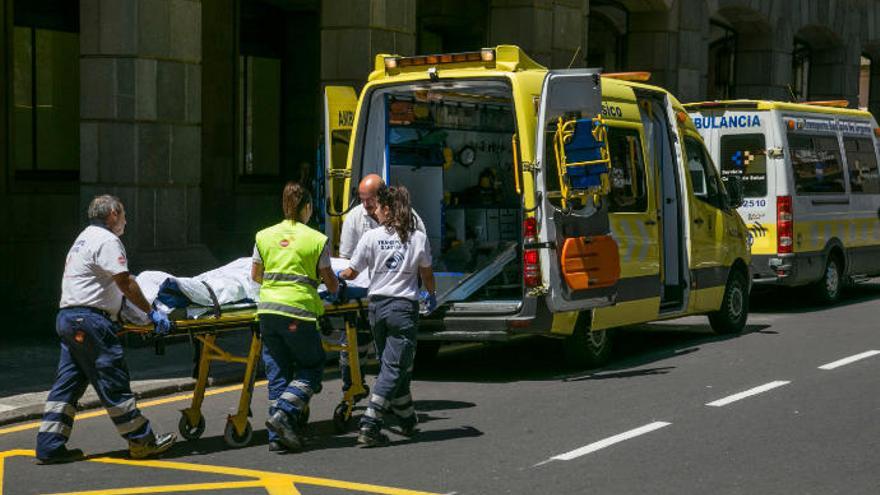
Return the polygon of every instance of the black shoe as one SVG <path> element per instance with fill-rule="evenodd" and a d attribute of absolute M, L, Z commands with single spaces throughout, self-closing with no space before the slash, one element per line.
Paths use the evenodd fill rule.
<path fill-rule="evenodd" d="M 64 445 L 47 457 L 37 459 L 37 464 L 44 465 L 60 464 L 74 462 L 84 458 L 84 452 L 80 449 L 67 449 Z"/>
<path fill-rule="evenodd" d="M 269 446 L 269 452 L 281 455 L 282 454 L 286 454 L 289 452 L 288 448 L 278 441 L 270 441 Z"/>
<path fill-rule="evenodd" d="M 412 437 L 419 431 L 417 427 L 418 422 L 401 422 L 394 431 L 403 436 L 410 438 Z"/>
<path fill-rule="evenodd" d="M 284 446 L 290 451 L 297 451 L 303 448 L 303 443 L 290 421 L 288 415 L 284 411 L 278 410 L 267 419 L 265 424 L 268 429 L 279 437 L 278 442 Z"/>
<path fill-rule="evenodd" d="M 358 444 L 362 447 L 367 448 L 388 446 L 390 442 L 389 438 L 377 428 L 368 428 L 361 428 L 357 440 Z"/>
<path fill-rule="evenodd" d="M 132 459 L 141 459 L 158 456 L 171 448 L 177 439 L 176 434 L 172 433 L 157 435 L 151 435 L 144 441 L 129 441 L 129 454 Z"/>

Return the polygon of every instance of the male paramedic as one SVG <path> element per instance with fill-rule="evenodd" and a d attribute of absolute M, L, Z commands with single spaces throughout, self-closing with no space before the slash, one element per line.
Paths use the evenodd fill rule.
<path fill-rule="evenodd" d="M 63 277 L 60 307 L 56 322 L 56 331 L 61 340 L 61 353 L 55 382 L 48 396 L 37 438 L 36 454 L 39 464 L 51 464 L 75 461 L 83 457 L 81 449 L 67 449 L 66 444 L 72 430 L 77 403 L 90 382 L 119 433 L 128 442 L 130 456 L 137 459 L 158 455 L 170 448 L 177 437 L 172 433 L 156 436 L 149 421 L 140 413 L 130 387 L 129 376 L 121 345 L 115 333 L 118 328 L 118 315 L 126 298 L 150 316 L 157 333 L 167 333 L 171 326 L 166 314 L 152 309 L 134 278 L 129 273 L 125 249 L 120 239 L 126 225 L 125 208 L 118 198 L 108 195 L 94 197 L 88 208 L 89 225 L 76 239 L 67 256 Z"/>
<path fill-rule="evenodd" d="M 360 181 L 358 188 L 358 193 L 360 204 L 349 211 L 344 220 L 341 230 L 339 249 L 339 258 L 350 259 L 359 241 L 365 233 L 381 225 L 376 212 L 378 204 L 377 195 L 380 188 L 386 188 L 385 183 L 379 175 L 369 174 Z M 343 385 L 343 393 L 351 387 L 352 383 L 347 351 L 340 351 L 339 367 Z M 412 209 L 412 213 L 415 223 L 415 228 L 423 233 L 427 233 L 422 218 Z M 365 351 L 360 351 L 363 359 Z M 365 376 L 362 368 L 361 377 Z"/>
<path fill-rule="evenodd" d="M 320 391 L 325 357 L 316 321 L 325 309 L 317 290 L 321 278 L 331 294 L 339 294 L 339 283 L 332 269 L 326 235 L 306 226 L 312 214 L 312 202 L 309 192 L 292 180 L 285 185 L 282 195 L 283 221 L 256 233 L 251 276 L 254 281 L 261 284 L 257 313 L 263 342 L 263 356 L 268 382 L 269 416 L 265 423 L 269 433 L 269 451 L 280 454 L 300 450 L 304 444 L 295 427 L 298 418 L 306 408 L 313 394 Z"/>

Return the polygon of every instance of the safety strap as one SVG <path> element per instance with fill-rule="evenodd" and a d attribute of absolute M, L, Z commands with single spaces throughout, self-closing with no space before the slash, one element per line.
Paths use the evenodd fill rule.
<path fill-rule="evenodd" d="M 263 279 L 265 280 L 294 282 L 310 286 L 314 288 L 318 288 L 319 282 L 310 278 L 309 277 L 295 274 L 272 272 L 263 273 Z"/>
<path fill-rule="evenodd" d="M 207 289 L 213 305 L 215 318 L 220 318 L 222 313 L 220 304 L 215 292 L 209 284 L 204 281 L 200 281 Z"/>

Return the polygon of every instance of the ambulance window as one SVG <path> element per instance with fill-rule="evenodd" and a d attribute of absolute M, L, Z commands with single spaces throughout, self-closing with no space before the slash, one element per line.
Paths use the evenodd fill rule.
<path fill-rule="evenodd" d="M 629 129 L 609 127 L 608 132 L 609 148 L 611 160 L 611 173 L 610 212 L 645 212 L 647 205 L 645 181 L 645 170 L 641 144 L 638 131 Z"/>
<path fill-rule="evenodd" d="M 851 191 L 855 193 L 867 193 L 876 194 L 880 193 L 880 175 L 873 141 L 868 138 L 844 138 L 844 145 L 849 172 Z"/>
<path fill-rule="evenodd" d="M 845 186 L 838 141 L 836 136 L 807 135 L 788 133 L 788 139 L 796 189 L 797 193 L 802 194 L 841 193 L 845 192 Z"/>
<path fill-rule="evenodd" d="M 763 197 L 767 195 L 766 158 L 765 136 L 761 134 L 738 134 L 721 136 L 719 161 L 721 166 L 721 180 L 726 181 L 728 177 L 739 177 L 743 186 L 744 197 Z"/>
<path fill-rule="evenodd" d="M 705 152 L 704 147 L 700 141 L 691 137 L 686 137 L 685 140 L 688 168 L 694 194 L 698 198 L 710 204 L 719 208 L 723 207 L 723 195 L 719 179 L 713 165 Z"/>

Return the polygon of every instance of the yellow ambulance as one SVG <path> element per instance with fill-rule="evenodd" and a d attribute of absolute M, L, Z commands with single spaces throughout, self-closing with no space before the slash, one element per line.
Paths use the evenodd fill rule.
<path fill-rule="evenodd" d="M 738 100 L 687 104 L 687 108 L 720 169 L 723 178 L 735 177 L 742 183 L 745 199 L 739 211 L 748 225 L 752 241 L 754 283 L 793 286 L 810 285 L 818 302 L 831 303 L 838 299 L 845 282 L 880 274 L 880 180 L 877 151 L 877 123 L 869 112 L 846 108 L 847 101 L 810 102 L 798 104 L 774 101 Z"/>
<path fill-rule="evenodd" d="M 375 172 L 391 185 L 402 184 L 410 190 L 414 208 L 423 221 L 431 244 L 440 308 L 420 321 L 420 352 L 435 350 L 441 341 L 502 341 L 520 333 L 565 338 L 565 355 L 576 365 L 593 366 L 609 358 L 611 328 L 692 314 L 708 314 L 714 330 L 727 333 L 742 331 L 748 314 L 749 269 L 748 231 L 735 209 L 741 200 L 725 190 L 700 136 L 679 102 L 668 91 L 636 81 L 642 74 L 603 75 L 593 69 L 547 70 L 514 46 L 504 45 L 473 52 L 418 56 L 376 55 L 374 71 L 358 97 L 351 88 L 327 87 L 325 139 L 327 234 L 338 235 L 339 218 L 357 202 L 355 189 L 361 177 Z M 338 158 L 348 144 L 346 160 Z"/>

